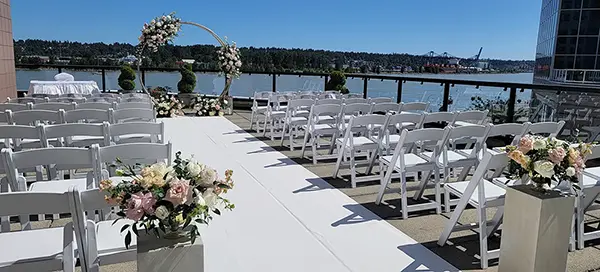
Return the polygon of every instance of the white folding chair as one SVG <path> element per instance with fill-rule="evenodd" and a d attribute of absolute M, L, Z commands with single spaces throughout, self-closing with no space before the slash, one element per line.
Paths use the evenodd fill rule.
<path fill-rule="evenodd" d="M 380 151 L 380 141 L 378 137 L 382 137 L 383 133 L 383 129 L 388 119 L 388 115 L 365 115 L 361 116 L 351 117 L 347 127 L 345 128 L 344 137 L 341 139 L 336 139 L 336 143 L 338 154 L 335 170 L 332 177 L 337 178 L 343 162 L 346 162 L 346 157 L 349 157 L 349 164 L 351 175 L 350 179 L 352 188 L 356 188 L 357 182 L 369 181 L 378 179 L 378 177 L 370 174 L 376 159 Z M 367 157 L 367 165 L 366 176 L 356 177 L 356 166 L 358 166 L 356 160 L 358 153 Z M 347 105 L 347 107 L 352 105 Z"/>
<path fill-rule="evenodd" d="M 347 105 L 354 104 L 370 104 L 369 100 L 364 98 L 347 98 L 343 100 L 343 103 Z"/>
<path fill-rule="evenodd" d="M 281 146 L 285 145 L 284 144 L 286 132 L 287 132 L 289 137 L 289 141 L 290 151 L 293 151 L 294 147 L 297 146 L 293 139 L 299 134 L 299 129 L 308 123 L 309 109 L 314 105 L 315 101 L 311 99 L 295 99 L 289 101 L 286 110 L 285 116 L 283 120 L 281 138 Z"/>
<path fill-rule="evenodd" d="M 292 94 L 288 94 L 274 93 L 269 97 L 269 101 L 267 106 L 267 110 L 264 114 L 264 119 L 263 136 L 266 136 L 267 131 L 267 127 L 269 127 L 271 140 L 274 140 L 275 132 L 281 128 L 281 121 L 285 118 L 287 105 L 282 105 L 282 103 L 287 103 L 292 96 Z M 256 124 L 258 130 L 260 127 L 259 120 L 257 118 Z"/>
<path fill-rule="evenodd" d="M 44 166 L 47 170 L 47 181 L 38 180 L 29 186 L 29 191 L 38 192 L 51 192 L 62 193 L 67 192 L 69 188 L 74 187 L 80 190 L 97 187 L 97 183 L 94 178 L 94 173 L 91 171 L 94 167 L 92 150 L 88 149 L 67 147 L 52 147 L 13 152 L 9 149 L 2 150 L 3 157 L 5 161 L 9 183 L 15 185 L 22 190 L 26 190 L 26 184 L 21 184 L 25 180 L 22 174 L 23 169 L 39 169 Z M 64 179 L 64 176 L 58 175 L 58 172 L 66 170 L 79 170 L 88 171 L 85 178 L 78 178 Z M 54 218 L 58 218 L 55 213 Z"/>
<path fill-rule="evenodd" d="M 115 172 L 114 163 L 118 160 L 127 165 L 133 165 L 137 163 L 142 164 L 151 164 L 159 162 L 165 162 L 168 166 L 171 162 L 172 150 L 172 145 L 170 142 L 165 144 L 151 143 L 131 143 L 101 147 L 94 145 L 92 146 L 91 150 L 98 149 L 95 152 L 96 156 L 94 172 L 96 173 L 98 181 L 107 178 L 102 176 L 103 170 L 107 170 L 111 180 L 115 182 L 119 182 L 123 180 L 123 177 L 115 177 Z"/>
<path fill-rule="evenodd" d="M 26 110 L 30 110 L 33 108 L 33 104 L 31 103 L 24 104 L 14 103 L 0 103 L 0 112 L 5 112 L 6 110 L 10 110 L 13 112 L 23 111 Z"/>
<path fill-rule="evenodd" d="M 392 114 L 400 113 L 400 104 L 395 103 L 391 102 L 381 102 L 377 103 L 372 103 L 372 106 L 371 113 L 378 114 L 376 113 L 389 114 L 387 113 Z"/>
<path fill-rule="evenodd" d="M 111 206 L 104 198 L 106 194 L 98 189 L 90 189 L 81 192 L 75 195 L 75 206 L 78 215 L 84 218 L 87 212 L 87 218 L 85 228 L 82 227 L 79 231 L 86 240 L 86 246 L 85 251 L 88 267 L 83 268 L 82 271 L 99 272 L 99 265 L 107 265 L 133 261 L 137 261 L 137 235 L 131 233 L 131 242 L 128 249 L 124 243 L 126 232 L 120 232 L 125 225 L 131 225 L 136 222 L 128 219 L 121 219 L 115 222 L 114 220 L 107 220 L 102 216 L 96 222 L 95 217 L 96 211 L 110 211 Z"/>
<path fill-rule="evenodd" d="M 579 186 L 582 191 L 577 195 L 575 220 L 576 224 L 577 249 L 583 249 L 586 241 L 594 239 L 600 238 L 600 230 L 596 229 L 596 230 L 585 232 L 585 213 L 588 212 L 600 209 L 600 205 L 596 201 L 600 196 L 600 167 L 587 167 L 579 177 Z M 600 158 L 600 145 L 594 145 L 592 148 L 592 154 L 587 156 L 586 160 L 592 160 Z"/>
<path fill-rule="evenodd" d="M 82 123 L 80 122 L 88 123 L 92 123 L 111 122 L 110 112 L 106 110 L 92 109 L 77 109 L 64 112 L 64 121 L 67 123 Z"/>
<path fill-rule="evenodd" d="M 150 102 L 122 102 L 117 104 L 117 108 L 114 110 L 119 109 L 119 110 L 126 109 L 153 109 L 153 104 Z"/>
<path fill-rule="evenodd" d="M 332 104 L 341 105 L 343 101 L 342 99 L 328 98 L 324 99 L 317 99 L 315 103 L 317 105 Z"/>
<path fill-rule="evenodd" d="M 110 116 L 112 116 L 108 119 L 113 121 L 110 123 L 140 122 L 138 121 L 152 122 L 156 122 L 156 114 L 153 109 L 131 108 L 128 109 L 122 109 L 114 110 L 110 109 L 109 112 Z"/>
<path fill-rule="evenodd" d="M 386 129 L 384 137 L 382 139 L 382 148 L 386 151 L 386 155 L 389 155 L 391 151 L 393 151 L 400 138 L 400 132 L 405 129 L 411 130 L 417 128 L 423 122 L 424 114 L 418 113 L 405 112 L 398 114 L 390 115 Z"/>
<path fill-rule="evenodd" d="M 20 111 L 16 112 L 7 111 L 9 122 L 10 124 L 23 125 L 29 125 L 34 126 L 38 124 L 52 124 L 63 123 L 63 116 L 64 112 L 60 111 L 38 110 L 28 110 L 24 111 Z"/>
<path fill-rule="evenodd" d="M 24 148 L 37 148 L 42 147 L 42 141 L 41 143 L 42 133 L 41 128 L 32 126 L 18 125 L 0 125 L 0 139 L 4 140 L 3 144 L 3 148 L 11 148 L 14 150 L 18 151 Z"/>
<path fill-rule="evenodd" d="M 87 267 L 86 259 L 81 257 L 85 254 L 82 235 L 79 229 L 83 221 L 73 215 L 73 221 L 68 223 L 64 227 L 50 228 L 43 228 L 31 230 L 29 222 L 21 222 L 21 231 L 6 231 L 0 232 L 0 270 L 5 271 L 57 271 L 74 272 L 78 256 L 82 267 Z M 0 193 L 0 216 L 19 216 L 25 218 L 33 214 L 58 214 L 73 213 L 75 205 L 74 200 L 75 191 L 71 189 L 66 192 L 55 193 L 51 192 L 16 192 Z"/>
<path fill-rule="evenodd" d="M 406 112 L 423 112 L 427 111 L 428 107 L 429 107 L 429 103 L 421 102 L 411 102 L 409 103 L 400 103 L 401 105 L 401 111 Z"/>
<path fill-rule="evenodd" d="M 483 151 L 489 152 L 493 154 L 504 152 L 502 147 L 489 148 L 486 142 L 489 138 L 502 136 L 506 137 L 507 136 L 512 138 L 510 144 L 511 145 L 517 145 L 522 135 L 526 132 L 528 127 L 531 124 L 527 122 L 522 124 L 517 123 L 513 123 L 497 124 L 498 125 L 491 124 L 483 143 L 484 143 L 482 150 L 478 155 L 479 159 L 483 159 Z M 472 154 L 473 149 L 469 148 L 461 149 L 455 151 L 465 156 Z"/>
<path fill-rule="evenodd" d="M 61 109 L 67 111 L 75 109 L 76 103 L 53 102 L 47 102 L 49 103 L 31 104 L 33 105 L 33 109 L 38 110 L 60 111 Z"/>
<path fill-rule="evenodd" d="M 389 97 L 378 97 L 376 98 L 370 98 L 370 102 L 373 103 L 377 104 L 382 103 L 393 103 L 393 99 Z"/>
<path fill-rule="evenodd" d="M 312 156 L 313 164 L 317 165 L 317 160 L 322 159 L 328 159 L 335 158 L 335 155 L 332 155 L 336 140 L 339 134 L 339 129 L 340 115 L 342 111 L 342 106 L 335 104 L 324 104 L 320 105 L 312 105 L 308 120 L 308 124 L 303 126 L 305 133 L 302 148 L 302 157 L 305 157 L 306 146 L 310 144 L 312 151 Z M 321 137 L 330 137 L 331 141 L 329 143 L 329 155 L 319 155 L 317 150 L 321 145 Z"/>
<path fill-rule="evenodd" d="M 84 97 L 59 97 L 57 98 L 51 98 L 47 101 L 49 102 L 53 102 L 70 103 L 75 103 L 79 104 L 84 103 L 88 100 Z"/>
<path fill-rule="evenodd" d="M 24 104 L 31 103 L 33 104 L 50 102 L 48 97 L 42 98 L 26 97 L 12 98 L 8 97 L 10 98 L 7 98 L 7 103 L 15 103 Z"/>
<path fill-rule="evenodd" d="M 261 102 L 266 101 L 268 105 L 268 100 L 269 96 L 273 93 L 270 91 L 263 91 L 261 92 L 255 92 L 253 98 L 252 111 L 250 123 L 251 123 L 250 128 L 250 130 L 252 130 L 255 122 L 257 122 L 259 118 L 259 115 L 265 113 L 267 110 L 267 105 L 263 106 L 259 106 L 259 102 Z M 257 132 L 259 132 L 258 129 L 257 127 Z"/>
<path fill-rule="evenodd" d="M 482 111 L 472 110 L 474 111 L 470 111 L 458 112 L 453 126 L 457 127 L 460 126 L 472 125 L 474 124 L 479 125 L 483 125 L 484 124 L 489 112 L 489 110 Z"/>
<path fill-rule="evenodd" d="M 77 109 L 91 109 L 104 110 L 108 111 L 111 108 L 115 109 L 117 107 L 117 103 L 99 102 L 86 102 L 88 103 L 77 104 Z"/>
<path fill-rule="evenodd" d="M 165 133 L 164 128 L 164 123 L 146 122 L 129 122 L 125 123 L 111 124 L 109 128 L 111 138 L 113 143 L 117 144 L 134 143 L 164 143 L 164 137 Z"/>
<path fill-rule="evenodd" d="M 93 144 L 98 144 L 102 146 L 110 145 L 109 126 L 108 122 L 104 122 L 99 124 L 77 123 L 73 123 L 50 125 L 43 126 L 41 131 L 43 131 L 42 140 L 43 147 L 52 147 L 47 139 L 58 139 L 59 146 L 72 147 L 89 147 Z"/>
<path fill-rule="evenodd" d="M 431 125 L 434 126 L 444 126 L 453 125 L 457 114 L 453 112 L 436 112 L 432 113 L 424 113 L 424 117 L 423 120 L 418 128 L 425 128 Z"/>
<path fill-rule="evenodd" d="M 502 219 L 505 193 L 505 188 L 489 181 L 493 178 L 499 177 L 509 161 L 507 155 L 504 153 L 493 154 L 485 152 L 483 159 L 476 169 L 474 174 L 469 181 L 454 182 L 445 184 L 444 188 L 448 193 L 459 197 L 460 199 L 438 240 L 438 246 L 444 246 L 452 232 L 478 228 L 479 238 L 479 253 L 482 269 L 487 268 L 489 260 L 499 258 L 499 249 L 493 250 L 488 250 L 488 237 L 494 233 L 499 226 Z M 477 225 L 470 224 L 460 225 L 457 223 L 468 204 L 475 207 L 477 211 Z M 496 213 L 491 222 L 487 220 L 487 208 L 498 207 Z M 488 176 L 490 170 L 494 173 Z"/>
<path fill-rule="evenodd" d="M 399 172 L 401 185 L 400 191 L 401 197 L 401 209 L 403 219 L 407 219 L 409 212 L 433 209 L 439 214 L 441 213 L 440 169 L 443 167 L 439 162 L 440 156 L 448 139 L 450 133 L 451 127 L 446 127 L 445 129 L 433 128 L 418 129 L 411 131 L 404 129 L 401 134 L 397 145 L 392 156 L 384 156 L 380 157 L 381 185 L 375 202 L 378 206 L 381 203 L 390 183 L 395 172 Z M 408 205 L 407 198 L 407 184 L 406 176 L 408 172 L 423 172 L 423 179 L 419 185 L 419 191 L 423 191 L 433 172 L 435 180 L 435 201 L 428 200 L 426 203 Z M 427 149 L 433 149 L 432 156 L 424 156 L 420 153 Z M 412 148 L 416 145 L 419 148 Z M 411 149 L 414 153 L 410 153 Z"/>
<path fill-rule="evenodd" d="M 561 134 L 560 133 L 565 123 L 565 121 L 561 121 L 557 122 L 545 122 L 533 123 L 527 127 L 526 133 L 521 136 L 524 136 L 525 134 L 542 135 L 548 135 L 548 137 L 556 137 Z"/>
<path fill-rule="evenodd" d="M 371 111 L 372 105 L 367 103 L 357 103 L 353 104 L 343 104 L 343 106 L 341 116 L 340 129 L 343 133 L 343 129 L 344 130 L 346 125 L 352 117 L 371 114 Z"/>

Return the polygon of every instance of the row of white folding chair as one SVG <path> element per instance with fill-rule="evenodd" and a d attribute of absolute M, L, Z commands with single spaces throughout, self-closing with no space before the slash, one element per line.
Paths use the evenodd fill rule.
<path fill-rule="evenodd" d="M 109 108 L 118 109 L 141 108 L 151 108 L 153 107 L 152 103 L 146 102 L 124 102 L 120 103 L 114 102 L 111 103 L 107 102 L 89 102 L 77 104 L 78 103 L 72 102 L 68 103 L 64 102 L 49 102 L 47 103 L 41 103 L 37 104 L 29 103 L 24 104 L 12 103 L 4 103 L 0 104 L 0 111 L 10 110 L 14 112 L 28 110 L 36 109 L 41 110 L 51 110 L 56 111 L 60 109 L 68 110 L 77 109 L 99 109 L 108 110 Z"/>
<path fill-rule="evenodd" d="M 18 150 L 36 148 L 53 146 L 82 147 L 90 146 L 95 143 L 102 145 L 141 142 L 162 143 L 164 140 L 164 124 L 152 122 L 135 122 L 111 124 L 105 122 L 98 124 L 76 123 L 31 126 L 17 125 L 0 125 L 0 139 L 4 139 L 4 147 L 9 147 L 14 150 Z"/>
<path fill-rule="evenodd" d="M 89 122 L 104 122 L 115 123 L 133 121 L 155 121 L 156 115 L 153 109 L 149 109 L 135 108 L 114 110 L 111 108 L 107 110 L 95 109 L 78 109 L 66 111 L 61 109 L 57 111 L 45 110 L 30 110 L 14 112 L 7 110 L 4 115 L 0 115 L 0 117 L 4 117 L 2 121 L 9 124 L 26 125 L 35 125 L 39 123 L 54 124 L 62 123 Z"/>
<path fill-rule="evenodd" d="M 51 148 L 23 151 L 14 153 L 7 149 L 1 151 L 4 164 L 15 171 L 8 171 L 11 186 L 21 191 L 0 194 L 0 215 L 4 220 L 7 216 L 16 215 L 71 213 L 74 222 L 85 218 L 83 210 L 88 210 L 88 218 L 93 218 L 96 210 L 106 210 L 110 208 L 99 191 L 93 188 L 98 186 L 98 182 L 107 172 L 97 167 L 111 164 L 117 159 L 165 161 L 170 164 L 172 150 L 170 144 L 128 144 L 120 146 L 106 147 L 93 146 L 89 149 L 67 148 Z M 64 232 L 60 229 L 31 230 L 27 217 L 21 217 L 22 232 L 9 232 L 4 228 L 0 236 L 1 244 L 12 244 L 5 242 L 22 243 L 26 241 L 39 242 L 40 239 L 46 239 L 44 250 L 35 250 L 24 247 L 13 251 L 9 254 L 0 254 L 0 266 L 11 266 L 10 269 L 30 269 L 48 271 L 60 270 L 71 271 L 77 257 L 79 257 L 83 271 L 98 271 L 88 269 L 86 251 L 92 248 L 90 262 L 95 265 L 131 261 L 135 260 L 136 239 L 132 236 L 132 245 L 128 250 L 123 246 L 120 230 L 127 220 L 112 226 L 112 221 L 104 221 L 101 213 L 100 222 L 87 221 L 88 228 L 84 230 L 72 225 L 67 225 Z M 22 177 L 17 170 L 33 166 L 34 165 L 64 165 L 72 168 L 77 167 L 93 168 L 92 181 L 88 179 L 54 181 L 33 184 L 41 184 L 45 186 L 33 186 L 26 192 Z M 62 194 L 73 196 L 76 190 L 84 191 L 91 189 L 88 194 L 82 193 L 82 199 L 76 204 L 63 198 L 53 205 L 44 205 L 49 196 L 58 196 Z M 72 239 L 64 239 L 67 246 L 62 246 L 63 238 L 60 233 L 73 233 L 74 230 L 78 241 L 83 241 L 77 247 L 80 256 L 72 256 Z M 54 258 L 42 267 L 36 266 L 40 261 L 40 257 L 50 256 L 63 256 L 67 259 Z M 15 198 L 29 200 L 20 204 Z M 69 207 L 72 209 L 59 209 L 55 207 Z M 42 253 L 60 253 L 45 255 Z M 97 245 L 96 241 L 104 241 Z M 3 247 L 8 252 L 9 247 Z"/>

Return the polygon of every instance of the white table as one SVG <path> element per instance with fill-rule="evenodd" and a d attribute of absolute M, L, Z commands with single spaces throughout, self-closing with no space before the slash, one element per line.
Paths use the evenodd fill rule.
<path fill-rule="evenodd" d="M 51 95 L 72 94 L 79 94 L 83 95 L 96 93 L 100 92 L 98 85 L 95 81 L 41 81 L 31 80 L 28 92 L 29 95 L 36 94 L 47 94 Z"/>

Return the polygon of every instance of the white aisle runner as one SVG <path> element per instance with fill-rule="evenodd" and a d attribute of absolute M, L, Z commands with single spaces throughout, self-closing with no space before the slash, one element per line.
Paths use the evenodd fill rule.
<path fill-rule="evenodd" d="M 164 119 L 167 140 L 173 141 L 174 151 L 181 150 L 185 156 L 194 154 L 197 159 L 214 167 L 221 173 L 228 168 L 234 169 L 235 188 L 227 196 L 236 206 L 235 210 L 217 217 L 203 232 L 206 260 L 205 271 L 358 271 L 362 272 L 409 271 L 456 271 L 458 270 L 433 253 L 303 167 L 299 165 L 222 117 L 204 118 L 184 118 Z"/>

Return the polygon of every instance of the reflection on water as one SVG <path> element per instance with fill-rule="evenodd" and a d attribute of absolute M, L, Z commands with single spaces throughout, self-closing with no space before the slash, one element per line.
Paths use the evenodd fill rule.
<path fill-rule="evenodd" d="M 403 85 L 402 102 L 422 101 L 429 102 L 432 110 L 436 111 L 441 106 L 442 100 L 443 88 L 440 84 L 408 82 Z M 499 96 L 503 99 L 508 99 L 508 91 L 504 91 L 503 88 L 483 87 L 477 89 L 471 86 L 452 86 L 450 94 L 453 101 L 450 110 L 460 110 L 469 108 L 471 104 L 471 97 L 476 96 L 493 99 Z M 243 74 L 240 78 L 233 81 L 230 92 L 234 96 L 251 97 L 254 92 L 272 90 L 272 76 L 259 74 Z M 411 74 L 412 77 L 424 77 L 507 82 L 522 83 L 532 83 L 532 73 L 527 73 L 516 74 Z M 313 90 L 323 90 L 325 82 L 324 77 L 314 76 L 304 76 L 282 75 L 277 77 L 276 85 L 279 91 Z M 217 94 L 221 92 L 225 83 L 224 77 L 220 77 L 215 73 L 196 73 L 197 81 L 195 92 L 206 94 Z M 17 90 L 28 90 L 30 80 L 52 80 L 57 70 L 25 70 L 17 69 Z M 146 72 L 146 85 L 151 86 L 167 86 L 173 91 L 177 91 L 177 83 L 180 79 L 180 74 L 176 72 Z M 396 100 L 397 88 L 397 82 L 390 80 L 368 80 L 368 97 L 392 97 Z M 102 89 L 102 74 L 98 71 L 75 71 L 66 69 L 62 71 L 72 74 L 76 80 L 92 80 L 97 82 Z M 119 90 L 117 80 L 120 71 L 106 71 L 106 90 Z M 349 90 L 354 93 L 363 93 L 363 79 L 355 78 L 348 78 L 346 84 Z M 531 90 L 526 90 L 517 94 L 518 100 L 524 104 L 531 99 Z"/>

